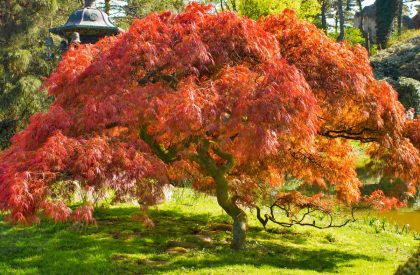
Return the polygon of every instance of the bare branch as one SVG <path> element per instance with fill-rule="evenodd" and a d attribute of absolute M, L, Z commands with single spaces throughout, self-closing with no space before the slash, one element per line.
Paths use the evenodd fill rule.
<path fill-rule="evenodd" d="M 342 130 L 325 130 L 320 132 L 321 135 L 326 137 L 335 138 L 343 138 L 347 139 L 358 140 L 362 142 L 373 142 L 377 140 L 377 131 L 371 130 L 373 129 L 364 128 L 360 130 L 357 131 L 353 130 L 350 126 L 350 128 Z M 366 135 L 369 134 L 371 135 Z"/>
<path fill-rule="evenodd" d="M 261 213 L 261 209 L 256 205 L 257 214 L 257 218 L 265 229 L 268 222 L 269 221 L 284 227 L 291 227 L 295 225 L 308 226 L 314 227 L 320 229 L 333 228 L 337 228 L 342 227 L 346 225 L 351 222 L 355 222 L 354 211 L 356 207 L 351 207 L 351 217 L 340 224 L 333 224 L 333 216 L 328 210 L 318 207 L 312 206 L 308 206 L 304 208 L 299 211 L 300 212 L 304 209 L 306 210 L 300 218 L 292 219 L 288 222 L 278 221 L 275 216 L 274 212 L 274 208 L 276 207 L 284 211 L 286 216 L 289 217 L 293 216 L 290 210 L 291 210 L 290 205 L 288 206 L 280 204 L 276 201 L 268 208 L 270 209 L 269 214 L 265 214 L 263 219 Z M 330 220 L 328 225 L 318 225 L 314 219 L 312 223 L 303 222 L 308 215 L 317 211 L 323 214 L 328 216 Z M 300 213 L 298 213 L 294 216 L 296 216 Z"/>

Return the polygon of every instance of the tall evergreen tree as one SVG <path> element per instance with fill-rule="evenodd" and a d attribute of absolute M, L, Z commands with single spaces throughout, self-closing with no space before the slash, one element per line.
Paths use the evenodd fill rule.
<path fill-rule="evenodd" d="M 129 19 L 135 17 L 140 18 L 144 17 L 151 12 L 157 12 L 167 10 L 177 11 L 182 9 L 187 1 L 181 0 L 163 0 L 159 1 L 149 0 L 127 0 L 126 3 L 127 3 L 126 8 L 126 13 Z"/>
<path fill-rule="evenodd" d="M 17 131 L 24 127 L 33 113 L 46 110 L 50 101 L 44 93 L 38 93 L 42 77 L 47 76 L 56 65 L 56 60 L 47 60 L 44 42 L 48 34 L 48 30 L 50 26 L 64 23 L 71 11 L 75 9 L 80 3 L 76 0 L 1 0 L 0 5 L 0 150 L 8 146 L 10 137 Z"/>
<path fill-rule="evenodd" d="M 376 3 L 376 17 L 377 33 L 376 31 L 377 42 L 382 48 L 386 48 L 388 39 L 391 31 L 393 21 L 398 12 L 399 0 L 376 0 L 375 5 Z"/>
<path fill-rule="evenodd" d="M 338 16 L 339 20 L 340 31 L 339 35 L 337 39 L 337 41 L 342 41 L 344 38 L 344 19 L 343 6 L 343 2 L 342 0 L 338 0 L 337 3 Z"/>

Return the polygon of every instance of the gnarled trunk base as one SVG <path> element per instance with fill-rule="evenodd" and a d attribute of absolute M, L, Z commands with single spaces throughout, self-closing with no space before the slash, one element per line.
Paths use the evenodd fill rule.
<path fill-rule="evenodd" d="M 234 197 L 230 197 L 229 192 L 228 182 L 226 178 L 226 173 L 233 165 L 233 157 L 229 154 L 221 152 L 219 149 L 212 147 L 213 152 L 221 158 L 228 162 L 222 166 L 218 165 L 208 151 L 210 147 L 210 143 L 208 140 L 204 140 L 198 148 L 198 153 L 194 160 L 211 175 L 215 182 L 216 186 L 216 195 L 218 203 L 223 209 L 233 220 L 232 239 L 231 248 L 237 250 L 243 248 L 245 244 L 247 221 L 245 212 L 236 204 L 236 200 Z"/>
<path fill-rule="evenodd" d="M 246 236 L 247 224 L 246 215 L 243 211 L 242 213 L 236 217 L 233 217 L 234 222 L 233 223 L 232 233 L 233 237 L 231 244 L 231 248 L 235 250 L 239 250 L 243 248 L 245 244 Z"/>

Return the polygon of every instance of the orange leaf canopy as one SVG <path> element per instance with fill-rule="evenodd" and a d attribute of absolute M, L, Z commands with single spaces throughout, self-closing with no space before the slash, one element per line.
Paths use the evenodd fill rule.
<path fill-rule="evenodd" d="M 352 204 L 360 199 L 359 182 L 355 170 L 355 153 L 348 141 L 352 139 L 372 143 L 370 153 L 377 169 L 383 173 L 402 178 L 412 189 L 419 181 L 419 146 L 409 140 L 418 134 L 418 126 L 410 128 L 410 136 L 404 135 L 405 123 L 403 108 L 390 85 L 374 79 L 365 51 L 359 46 L 353 47 L 332 41 L 312 25 L 297 18 L 292 11 L 254 21 L 229 12 L 212 14 L 209 7 L 193 3 L 183 12 L 176 15 L 169 12 L 150 15 L 134 22 L 128 31 L 112 38 L 105 38 L 93 45 L 78 45 L 67 51 L 56 71 L 43 83 L 55 100 L 48 112 L 34 115 L 28 127 L 13 138 L 11 147 L 0 155 L 0 210 L 10 210 L 12 221 L 33 222 L 41 214 L 56 220 L 74 219 L 91 222 L 91 207 L 85 206 L 73 212 L 63 203 L 53 199 L 53 186 L 59 182 L 76 180 L 87 190 L 98 192 L 109 189 L 115 190 L 117 196 L 132 196 L 146 204 L 156 203 L 162 196 L 162 185 L 189 177 L 198 190 L 213 190 L 213 180 L 194 160 L 198 142 L 205 140 L 214 148 L 212 155 L 220 165 L 227 164 L 225 156 L 232 160 L 227 176 L 231 193 L 242 203 L 252 205 L 261 194 L 260 182 L 266 183 L 273 188 L 280 186 L 286 178 L 294 177 L 310 184 L 321 186 L 334 185 L 339 200 Z"/>

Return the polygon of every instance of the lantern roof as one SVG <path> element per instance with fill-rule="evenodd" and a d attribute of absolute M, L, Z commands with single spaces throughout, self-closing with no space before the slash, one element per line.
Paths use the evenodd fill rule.
<path fill-rule="evenodd" d="M 120 30 L 119 28 L 113 25 L 110 20 L 108 15 L 104 12 L 96 8 L 95 0 L 85 0 L 84 7 L 73 12 L 65 24 L 61 26 L 50 28 L 50 32 L 58 35 L 64 38 L 70 39 L 72 34 L 76 31 L 82 37 L 86 36 L 99 38 L 101 37 L 118 34 Z"/>

